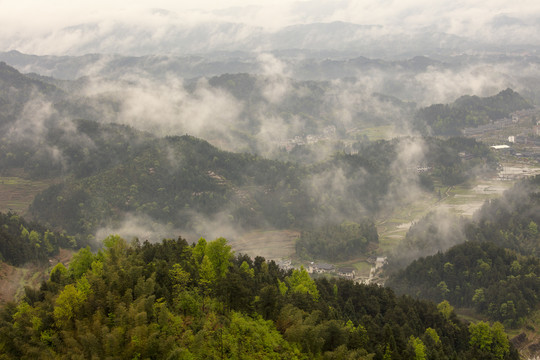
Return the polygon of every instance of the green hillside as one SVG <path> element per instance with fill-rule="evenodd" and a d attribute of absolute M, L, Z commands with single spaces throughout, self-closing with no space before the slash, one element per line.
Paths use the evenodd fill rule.
<path fill-rule="evenodd" d="M 0 348 L 3 359 L 124 358 L 173 359 L 227 358 L 292 359 L 461 359 L 472 358 L 495 359 L 519 359 L 518 355 L 507 339 L 500 324 L 490 326 L 484 323 L 468 326 L 457 319 L 450 307 L 396 296 L 391 290 L 374 286 L 358 285 L 346 280 L 311 280 L 304 269 L 283 272 L 274 264 L 259 257 L 254 260 L 232 253 L 224 238 L 208 242 L 203 239 L 191 247 L 184 239 L 166 240 L 159 244 L 129 244 L 115 235 L 104 240 L 104 247 L 97 255 L 83 249 L 76 254 L 67 269 L 60 263 L 51 272 L 50 278 L 37 291 L 27 290 L 24 300 L 1 309 Z"/>

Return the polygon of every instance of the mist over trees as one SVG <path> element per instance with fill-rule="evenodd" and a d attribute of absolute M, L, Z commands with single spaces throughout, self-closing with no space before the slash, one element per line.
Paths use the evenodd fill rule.
<path fill-rule="evenodd" d="M 453 306 L 474 308 L 480 313 L 488 316 L 490 320 L 504 322 L 506 326 L 519 325 L 538 303 L 540 288 L 540 280 L 536 275 L 540 261 L 536 256 L 521 256 L 512 251 L 490 243 L 467 242 L 456 246 L 443 253 L 413 261 L 406 269 L 390 279 L 387 285 L 393 288 L 399 293 L 407 293 L 420 298 L 429 299 L 438 302 L 448 300 Z"/>
<path fill-rule="evenodd" d="M 442 227 L 436 214 L 431 214 L 410 229 L 403 244 L 397 248 L 394 257 L 390 261 L 394 267 L 406 264 L 412 259 L 411 254 L 417 257 L 421 254 L 435 254 L 414 261 L 400 271 L 395 271 L 386 284 L 399 292 L 439 302 L 447 299 L 455 307 L 471 307 L 491 320 L 504 322 L 508 326 L 518 326 L 537 307 L 540 291 L 540 283 L 536 274 L 540 263 L 537 246 L 540 236 L 538 230 L 540 176 L 518 182 L 514 187 L 505 192 L 501 198 L 488 201 L 475 214 L 472 220 L 457 219 L 449 221 Z"/>
<path fill-rule="evenodd" d="M 412 261 L 422 256 L 433 255 L 464 242 L 491 242 L 499 247 L 512 250 L 525 256 L 531 255 L 538 256 L 537 242 L 539 237 L 537 225 L 540 220 L 540 204 L 538 199 L 540 175 L 517 182 L 512 188 L 505 191 L 500 198 L 492 199 L 485 202 L 480 209 L 475 212 L 471 220 L 450 214 L 446 211 L 431 212 L 411 226 L 404 239 L 392 253 L 389 267 L 393 270 L 405 267 Z"/>
<path fill-rule="evenodd" d="M 485 98 L 480 98 L 476 96 L 463 96 L 459 98 L 452 104 L 435 104 L 418 110 L 415 120 L 415 127 L 420 131 L 426 128 L 434 134 L 441 135 L 449 135 L 453 136 L 460 135 L 462 130 L 467 127 L 477 127 L 488 123 L 492 121 L 511 117 L 510 113 L 519 110 L 528 109 L 532 108 L 532 104 L 511 89 L 507 89 L 494 96 Z"/>
<path fill-rule="evenodd" d="M 271 359 L 519 359 L 519 355 L 503 329 L 522 326 L 538 307 L 539 177 L 519 183 L 500 198 L 490 200 L 470 219 L 454 217 L 443 211 L 432 212 L 416 222 L 419 204 L 438 208 L 455 186 L 463 188 L 498 173 L 500 157 L 483 138 L 463 138 L 464 129 L 490 124 L 519 110 L 533 109 L 540 100 L 539 5 L 516 3 L 434 4 L 364 1 L 260 3 L 219 9 L 207 2 L 155 4 L 82 2 L 60 6 L 54 1 L 49 5 L 32 4 L 39 19 L 32 17 L 25 2 L 0 3 L 0 206 L 9 212 L 0 215 L 0 281 L 19 285 L 16 301 L 0 307 L 0 359 L 40 358 Z M 390 263 L 381 269 L 379 259 L 367 282 L 388 279 L 388 286 L 364 285 L 328 274 L 313 278 L 300 264 L 320 260 L 363 269 L 373 257 L 387 256 Z M 232 251 L 275 239 L 291 255 L 292 268 Z M 23 287 L 26 274 L 48 273 L 40 288 Z M 487 320 L 469 324 L 459 319 L 452 307 Z M 531 116 L 524 131 L 533 136 L 536 117 Z M 22 197 L 23 182 L 33 187 L 31 196 Z M 414 219 L 406 237 L 400 241 L 404 226 Z M 9 278 L 8 271 L 23 273 L 20 279 Z M 28 220 L 10 210 L 21 208 Z"/>

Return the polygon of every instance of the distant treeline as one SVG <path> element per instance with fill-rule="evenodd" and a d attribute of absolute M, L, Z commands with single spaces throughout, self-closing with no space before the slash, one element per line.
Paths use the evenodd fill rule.
<path fill-rule="evenodd" d="M 22 265 L 26 263 L 45 262 L 52 256 L 58 254 L 59 248 L 77 248 L 77 243 L 74 237 L 65 234 L 47 230 L 46 228 L 36 223 L 29 223 L 19 216 L 13 213 L 0 213 L 0 260 L 16 266 Z"/>
<path fill-rule="evenodd" d="M 355 258 L 366 253 L 370 244 L 376 246 L 378 242 L 378 235 L 376 227 L 372 221 L 365 220 L 359 223 L 349 222 L 345 222 L 339 225 L 329 225 L 309 231 L 303 231 L 300 237 L 296 242 L 295 246 L 297 255 L 303 258 L 316 259 L 321 259 L 331 261 L 341 261 Z"/>
<path fill-rule="evenodd" d="M 0 312 L 0 347 L 3 359 L 119 358 L 184 359 L 220 358 L 295 359 L 519 359 L 517 352 L 509 342 L 500 323 L 490 326 L 485 323 L 466 325 L 457 318 L 448 303 L 435 304 L 406 297 L 398 297 L 388 288 L 361 285 L 345 280 L 312 280 L 304 269 L 283 272 L 275 264 L 258 257 L 254 261 L 243 255 L 234 255 L 223 238 L 208 242 L 202 239 L 190 247 L 184 239 L 166 240 L 159 244 L 137 243 L 130 245 L 115 235 L 104 240 L 105 247 L 95 255 L 85 248 L 75 255 L 68 269 L 59 263 L 51 272 L 50 278 L 37 290 L 27 289 L 25 297 L 19 303 L 6 305 Z"/>
<path fill-rule="evenodd" d="M 461 134 L 461 130 L 467 127 L 475 127 L 486 124 L 490 121 L 509 117 L 512 112 L 525 109 L 532 108 L 530 102 L 525 99 L 511 89 L 507 89 L 494 96 L 482 98 L 477 96 L 463 96 L 459 98 L 452 104 L 435 104 L 418 110 L 415 119 L 415 125 L 417 129 L 425 132 L 426 126 L 434 134 L 455 136 Z"/>

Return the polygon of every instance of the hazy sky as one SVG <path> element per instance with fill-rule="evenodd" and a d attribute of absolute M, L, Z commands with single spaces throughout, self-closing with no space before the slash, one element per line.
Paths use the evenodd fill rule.
<path fill-rule="evenodd" d="M 290 25 L 323 22 L 342 21 L 365 25 L 382 25 L 390 31 L 406 31 L 425 27 L 455 35 L 484 40 L 517 41 L 521 40 L 536 44 L 540 43 L 540 0 L 480 0 L 472 1 L 456 0 L 452 1 L 426 0 L 312 0 L 301 1 L 281 0 L 244 0 L 224 1 L 208 0 L 186 1 L 158 0 L 147 1 L 139 0 L 94 0 L 90 1 L 62 0 L 37 1 L 33 0 L 0 0 L 0 21 L 2 28 L 0 35 L 0 51 L 16 48 L 41 54 L 46 50 L 31 42 L 39 38 L 46 42 L 66 41 L 65 37 L 57 40 L 58 32 L 67 27 L 88 23 L 99 24 L 99 31 L 102 35 L 119 23 L 141 27 L 158 34 L 167 26 L 184 27 L 202 23 L 223 22 L 239 23 L 272 31 Z M 56 52 L 61 52 L 63 48 L 58 47 Z"/>

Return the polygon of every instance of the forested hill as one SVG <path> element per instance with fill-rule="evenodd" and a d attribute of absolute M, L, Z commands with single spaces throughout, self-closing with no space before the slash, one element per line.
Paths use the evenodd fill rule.
<path fill-rule="evenodd" d="M 23 97 L 14 97 L 15 103 L 6 102 L 8 109 L 21 108 L 0 137 L 0 174 L 5 175 L 15 173 L 32 178 L 55 178 L 54 185 L 37 195 L 31 207 L 31 214 L 50 228 L 66 230 L 70 234 L 91 237 L 102 227 L 118 227 L 126 217 L 137 217 L 178 229 L 204 228 L 205 222 L 218 218 L 234 229 L 257 228 L 290 228 L 305 229 L 315 226 L 335 225 L 375 215 L 387 206 L 397 206 L 407 201 L 409 187 L 432 191 L 434 182 L 452 185 L 460 183 L 484 171 L 492 171 L 497 164 L 488 147 L 473 140 L 455 138 L 444 140 L 429 138 L 401 138 L 388 141 L 361 140 L 351 145 L 357 154 L 347 154 L 331 146 L 326 156 L 313 156 L 314 161 L 302 162 L 300 157 L 287 153 L 283 161 L 271 160 L 251 154 L 222 151 L 203 140 L 188 135 L 162 137 L 124 125 L 76 118 L 85 112 L 72 97 L 67 97 L 54 86 L 29 78 L 4 64 L 5 79 L 16 78 L 2 96 L 14 93 Z M 262 80 L 248 75 L 224 76 L 212 80 L 213 85 L 240 96 L 248 95 L 251 88 L 259 86 Z M 307 82 L 300 86 L 320 95 L 322 90 L 315 84 Z M 421 153 L 416 160 L 405 159 L 409 149 Z M 113 101 L 104 94 L 101 102 L 89 102 L 87 106 Z M 419 174 L 417 170 L 421 165 L 431 169 L 429 173 Z M 302 100 L 318 102 L 307 95 Z M 305 147 L 307 152 L 319 149 Z M 467 157 L 459 156 L 466 151 Z"/>
<path fill-rule="evenodd" d="M 445 252 L 416 260 L 403 271 L 391 277 L 387 284 L 398 292 L 413 295 L 420 298 L 438 301 L 448 300 L 453 306 L 473 308 L 493 321 L 502 321 L 508 326 L 518 324 L 534 310 L 538 307 L 540 300 L 540 277 L 536 274 L 540 273 L 540 259 L 533 256 L 521 256 L 512 251 L 490 243 L 467 242 L 456 246 Z"/>
<path fill-rule="evenodd" d="M 77 244 L 75 238 L 64 233 L 53 232 L 36 223 L 30 223 L 17 215 L 12 213 L 0 213 L 0 260 L 16 266 L 22 265 L 26 263 L 34 263 L 45 262 L 52 256 L 57 254 L 60 248 L 75 248 L 83 244 Z"/>
<path fill-rule="evenodd" d="M 48 99 L 57 99 L 63 95 L 63 91 L 50 84 L 32 79 L 20 73 L 15 69 L 9 66 L 5 62 L 0 62 L 0 129 L 5 129 L 4 125 L 14 122 L 23 110 L 24 106 L 28 99 L 34 96 L 41 96 Z"/>
<path fill-rule="evenodd" d="M 306 171 L 293 164 L 269 160 L 248 154 L 238 154 L 221 151 L 202 140 L 187 136 L 178 137 L 156 138 L 147 134 L 137 133 L 141 141 L 134 137 L 127 141 L 125 131 L 132 131 L 121 127 L 85 122 L 79 128 L 78 134 L 93 139 L 96 146 L 67 148 L 66 153 L 75 159 L 73 170 L 79 176 L 52 187 L 37 196 L 32 206 L 32 213 L 43 221 L 61 226 L 74 233 L 88 233 L 107 220 L 119 219 L 127 212 L 148 215 L 163 222 L 171 222 L 178 226 L 185 226 L 192 214 L 212 215 L 227 210 L 231 215 L 255 226 L 268 215 L 277 226 L 288 226 L 291 221 L 304 222 L 310 215 L 306 190 L 299 184 Z M 282 202 L 283 197 L 288 198 L 288 205 Z M 297 208 L 307 209 L 305 213 L 295 210 Z"/>
<path fill-rule="evenodd" d="M 104 248 L 95 255 L 85 248 L 76 254 L 67 269 L 61 263 L 56 266 L 39 290 L 26 289 L 26 296 L 19 303 L 6 305 L 0 313 L 0 350 L 3 359 L 134 358 L 163 359 L 239 359 L 243 358 L 276 359 L 518 359 L 518 354 L 508 340 L 500 323 L 490 326 L 483 322 L 467 325 L 457 319 L 448 303 L 435 304 L 406 297 L 397 297 L 387 288 L 354 284 L 346 280 L 311 280 L 304 269 L 283 272 L 275 264 L 258 257 L 253 261 L 245 256 L 233 254 L 224 238 L 208 242 L 202 239 L 190 247 L 184 239 L 166 240 L 159 244 L 139 243 L 128 244 L 116 235 L 104 240 Z"/>
<path fill-rule="evenodd" d="M 472 307 L 492 320 L 504 321 L 508 325 L 517 325 L 540 305 L 540 260 L 538 250 L 540 235 L 538 228 L 540 221 L 540 176 L 519 181 L 513 188 L 506 191 L 501 198 L 490 200 L 474 215 L 471 221 L 462 220 L 446 225 L 451 229 L 450 234 L 437 231 L 439 221 L 452 221 L 448 219 L 441 219 L 433 214 L 427 217 L 410 229 L 402 245 L 396 249 L 396 256 L 390 262 L 404 263 L 399 259 L 408 259 L 407 253 L 430 250 L 445 244 L 449 246 L 458 242 L 465 242 L 444 252 L 416 260 L 402 270 L 393 274 L 386 284 L 399 292 L 436 301 L 448 300 L 452 305 L 462 307 Z"/>
<path fill-rule="evenodd" d="M 507 89 L 495 95 L 490 97 L 481 98 L 477 96 L 463 96 L 458 99 L 452 104 L 436 104 L 423 108 L 419 109 L 415 117 L 415 127 L 421 131 L 425 131 L 426 127 L 434 134 L 455 136 L 461 134 L 461 130 L 467 127 L 475 127 L 489 123 L 490 121 L 508 118 L 512 112 L 524 109 L 532 108 L 531 103 L 511 89 Z"/>
<path fill-rule="evenodd" d="M 431 192 L 433 180 L 455 185 L 474 175 L 492 169 L 497 165 L 487 147 L 473 140 L 457 139 L 442 140 L 426 139 L 428 150 L 427 162 L 433 169 L 430 174 L 419 176 L 413 164 L 394 164 L 402 140 L 370 142 L 361 144 L 359 154 L 353 155 L 338 153 L 328 159 L 309 166 L 301 164 L 265 159 L 258 156 L 221 151 L 202 140 L 189 136 L 159 138 L 124 126 L 104 125 L 89 121 L 77 121 L 75 130 L 56 129 L 48 135 L 63 155 L 63 161 L 59 163 L 45 157 L 42 151 L 14 151 L 0 160 L 7 164 L 20 163 L 31 173 L 45 175 L 66 172 L 74 175 L 37 195 L 31 207 L 32 215 L 45 223 L 60 227 L 73 234 L 92 234 L 97 228 L 120 222 L 126 214 L 143 215 L 162 223 L 168 223 L 180 228 L 194 227 L 197 218 L 225 214 L 232 225 L 242 227 L 306 228 L 318 224 L 338 224 L 346 220 L 355 221 L 362 217 L 370 217 L 385 206 L 385 197 L 392 196 L 393 204 L 399 203 L 405 194 L 399 191 L 399 184 L 407 179 L 405 186 L 417 186 Z M 474 156 L 470 159 L 463 159 L 458 155 L 462 150 Z"/>
<path fill-rule="evenodd" d="M 413 260 L 421 256 L 432 255 L 440 251 L 444 251 L 455 245 L 468 241 L 493 243 L 500 247 L 510 249 L 525 256 L 529 255 L 540 256 L 538 245 L 540 238 L 538 227 L 540 223 L 540 175 L 520 181 L 508 190 L 499 198 L 489 200 L 474 214 L 472 219 L 468 219 L 453 217 L 445 213 L 430 213 L 416 223 L 411 226 L 404 239 L 393 252 L 389 265 L 393 270 L 407 266 Z"/>
<path fill-rule="evenodd" d="M 300 237 L 295 244 L 296 255 L 302 258 L 311 259 L 321 259 L 334 262 L 332 261 L 348 260 L 357 258 L 361 255 L 366 254 L 370 246 L 375 248 L 378 243 L 378 234 L 375 225 L 372 221 L 364 220 L 359 223 L 351 222 L 347 222 L 337 225 L 327 225 L 323 227 L 311 230 L 303 231 Z"/>
<path fill-rule="evenodd" d="M 538 246 L 540 239 L 540 233 L 538 229 L 540 222 L 540 175 L 523 180 L 504 192 L 502 197 L 486 202 L 479 211 L 474 214 L 473 221 L 470 226 L 466 228 L 467 239 L 478 241 L 488 241 L 493 242 L 499 246 L 512 249 L 524 255 L 534 255 L 540 258 L 540 250 Z"/>

